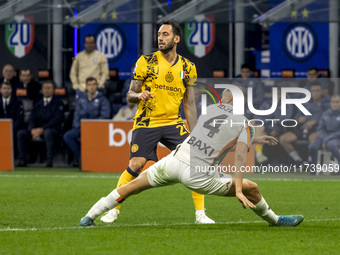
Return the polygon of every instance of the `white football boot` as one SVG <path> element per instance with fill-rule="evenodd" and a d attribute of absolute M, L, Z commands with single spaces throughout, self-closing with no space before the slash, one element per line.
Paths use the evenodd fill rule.
<path fill-rule="evenodd" d="M 112 223 L 116 221 L 120 212 L 120 210 L 118 210 L 114 208 L 115 209 L 110 210 L 107 214 L 102 217 L 101 216 L 101 221 L 105 223 Z"/>
<path fill-rule="evenodd" d="M 206 217 L 205 210 L 205 209 L 201 210 L 196 210 L 196 224 L 215 224 L 215 221 L 211 219 L 207 216 Z"/>

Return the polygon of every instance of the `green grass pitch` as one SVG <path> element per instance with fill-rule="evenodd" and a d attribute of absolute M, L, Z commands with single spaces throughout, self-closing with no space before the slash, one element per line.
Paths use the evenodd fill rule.
<path fill-rule="evenodd" d="M 273 210 L 278 214 L 303 214 L 306 220 L 299 226 L 294 228 L 278 228 L 270 227 L 249 209 L 243 209 L 237 199 L 207 196 L 205 200 L 206 214 L 219 223 L 213 225 L 195 225 L 194 207 L 189 190 L 179 184 L 172 186 L 150 190 L 126 200 L 123 205 L 120 216 L 116 223 L 106 225 L 96 219 L 97 227 L 79 228 L 80 219 L 100 197 L 107 195 L 116 185 L 119 174 L 100 174 L 80 172 L 73 169 L 46 169 L 28 168 L 7 172 L 0 172 L 0 254 L 338 254 L 340 245 L 340 179 L 311 180 L 306 179 L 294 180 L 252 179 L 257 182 L 263 195 Z"/>

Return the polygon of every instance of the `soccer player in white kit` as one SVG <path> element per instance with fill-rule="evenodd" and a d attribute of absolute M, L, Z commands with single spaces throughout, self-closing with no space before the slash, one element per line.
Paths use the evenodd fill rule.
<path fill-rule="evenodd" d="M 85 226 L 95 225 L 94 221 L 97 217 L 121 203 L 130 196 L 151 188 L 181 183 L 189 189 L 202 194 L 223 196 L 230 197 L 237 197 L 245 209 L 248 206 L 258 215 L 272 226 L 296 226 L 301 223 L 304 219 L 302 215 L 279 216 L 272 211 L 262 196 L 256 183 L 243 178 L 243 174 L 242 169 L 245 169 L 247 153 L 251 145 L 256 143 L 274 145 L 278 144 L 276 138 L 269 136 L 254 137 L 254 128 L 248 125 L 248 121 L 243 115 L 233 115 L 233 96 L 230 90 L 226 89 L 222 95 L 222 105 L 211 105 L 207 107 L 207 114 L 199 117 L 197 124 L 189 136 L 184 142 L 168 155 L 150 167 L 137 178 L 129 183 L 113 190 L 109 195 L 100 199 L 80 221 L 80 225 Z M 230 175 L 216 171 L 210 166 L 218 166 L 229 151 L 235 151 L 235 166 L 236 172 L 234 178 Z"/>

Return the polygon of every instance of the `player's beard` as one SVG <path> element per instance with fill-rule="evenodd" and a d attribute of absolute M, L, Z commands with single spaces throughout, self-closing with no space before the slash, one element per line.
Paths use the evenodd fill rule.
<path fill-rule="evenodd" d="M 159 48 L 160 51 L 165 54 L 169 53 L 173 49 L 175 45 L 174 38 L 169 42 L 169 44 L 167 45 L 162 49 Z"/>

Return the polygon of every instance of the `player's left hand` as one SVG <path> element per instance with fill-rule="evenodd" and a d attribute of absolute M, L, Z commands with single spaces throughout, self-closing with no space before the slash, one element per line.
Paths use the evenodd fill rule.
<path fill-rule="evenodd" d="M 257 207 L 245 197 L 243 193 L 239 192 L 240 193 L 236 193 L 236 196 L 242 205 L 245 210 L 246 208 L 246 206 L 248 206 L 253 209 L 254 209 Z"/>
<path fill-rule="evenodd" d="M 278 140 L 275 137 L 271 136 L 266 135 L 262 136 L 254 138 L 255 142 L 254 140 L 255 143 L 263 144 L 267 144 L 273 146 L 274 146 L 278 144 Z"/>

